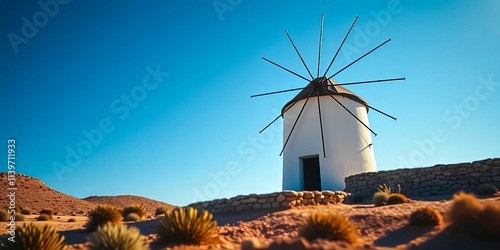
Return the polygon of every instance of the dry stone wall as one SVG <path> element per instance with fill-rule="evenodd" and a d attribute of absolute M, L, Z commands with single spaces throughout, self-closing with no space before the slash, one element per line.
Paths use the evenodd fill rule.
<path fill-rule="evenodd" d="M 477 187 L 482 184 L 492 184 L 500 189 L 500 158 L 496 158 L 466 163 L 452 164 L 446 165 L 440 164 L 431 167 L 393 170 L 368 173 L 363 173 L 346 177 L 345 179 L 346 187 L 344 191 L 363 198 L 370 198 L 377 190 L 378 185 L 386 184 L 394 191 L 398 184 L 401 186 L 401 193 L 410 196 L 422 196 L 452 194 L 462 190 L 468 192 L 476 191 Z"/>
<path fill-rule="evenodd" d="M 259 194 L 241 195 L 228 199 L 218 199 L 211 201 L 200 202 L 191 204 L 189 206 L 210 211 L 212 213 L 230 212 L 248 210 L 253 210 L 273 208 L 287 208 L 304 205 L 322 205 L 342 203 L 347 195 L 347 193 L 340 191 L 304 191 L 300 192 L 292 191 L 283 191 L 267 194 Z"/>

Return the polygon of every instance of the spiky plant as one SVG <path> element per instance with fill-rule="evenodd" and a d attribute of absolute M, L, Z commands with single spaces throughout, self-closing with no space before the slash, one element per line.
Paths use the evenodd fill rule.
<path fill-rule="evenodd" d="M 167 208 L 163 207 L 158 207 L 157 209 L 156 207 L 155 216 L 156 216 L 164 214 L 167 214 L 165 213 L 169 210 Z"/>
<path fill-rule="evenodd" d="M 347 217 L 339 215 L 332 213 L 313 213 L 306 218 L 306 219 L 299 227 L 299 235 L 305 238 L 310 241 L 318 238 L 325 239 L 333 241 L 344 241 L 351 244 L 356 243 L 359 237 L 355 226 L 353 222 Z"/>
<path fill-rule="evenodd" d="M 99 205 L 93 209 L 92 208 L 88 214 L 89 220 L 89 221 L 86 225 L 87 230 L 92 231 L 93 231 L 97 230 L 99 226 L 102 226 L 108 223 L 117 223 L 121 222 L 122 218 L 121 214 L 119 209 L 113 206 L 109 205 Z"/>
<path fill-rule="evenodd" d="M 10 220 L 10 216 L 8 212 L 6 210 L 2 209 L 0 209 L 0 222 L 6 222 Z"/>
<path fill-rule="evenodd" d="M 24 250 L 31 249 L 36 250 L 40 249 L 61 250 L 68 249 L 63 245 L 64 236 L 59 235 L 56 230 L 52 227 L 48 225 L 36 225 L 32 223 L 28 223 L 21 226 L 16 227 L 16 233 L 15 242 L 8 241 L 6 248 L 12 250 Z"/>
<path fill-rule="evenodd" d="M 209 212 L 204 210 L 200 211 L 192 207 L 183 207 L 181 208 L 176 208 L 165 215 L 165 217 L 160 218 L 157 229 L 158 237 L 158 242 L 169 243 L 194 244 L 209 244 L 218 242 L 218 236 L 216 230 L 217 223 L 213 219 L 213 215 Z"/>
<path fill-rule="evenodd" d="M 394 194 L 390 194 L 387 200 L 387 205 L 389 205 L 400 204 L 405 203 L 409 201 L 407 197 L 405 195 L 398 193 L 392 193 Z"/>
<path fill-rule="evenodd" d="M 388 199 L 390 195 L 388 193 L 379 191 L 380 192 L 376 192 L 373 196 L 373 204 L 376 206 L 383 206 L 387 204 Z"/>
<path fill-rule="evenodd" d="M 134 221 L 134 222 L 141 221 L 140 216 L 138 214 L 134 213 L 130 213 L 128 214 L 127 214 L 123 220 L 123 221 L 127 222 Z"/>
<path fill-rule="evenodd" d="M 411 225 L 418 226 L 437 226 L 442 224 L 443 220 L 443 219 L 440 213 L 433 209 L 429 207 L 421 207 L 411 213 L 410 218 L 409 220 Z"/>
<path fill-rule="evenodd" d="M 99 229 L 88 237 L 89 245 L 89 250 L 145 250 L 149 249 L 149 248 L 145 241 L 141 238 L 141 235 L 138 229 L 134 227 L 128 227 L 124 225 L 110 224 L 106 224 L 106 225 L 99 227 Z"/>
<path fill-rule="evenodd" d="M 491 184 L 483 184 L 479 185 L 476 191 L 477 194 L 480 195 L 491 195 L 495 194 L 498 190 L 496 186 Z"/>
<path fill-rule="evenodd" d="M 147 214 L 147 210 L 145 206 L 140 204 L 136 204 L 136 205 L 129 206 L 124 208 L 122 211 L 122 215 L 124 218 L 127 217 L 128 214 L 133 213 L 137 214 L 139 216 L 140 220 L 144 220 L 145 219 Z"/>
<path fill-rule="evenodd" d="M 377 192 L 382 192 L 384 193 L 391 194 L 391 188 L 389 187 L 385 184 L 381 185 L 379 185 L 377 190 L 379 191 Z"/>
<path fill-rule="evenodd" d="M 474 195 L 465 193 L 461 192 L 454 195 L 452 204 L 448 212 L 448 217 L 455 225 L 464 226 L 468 226 L 468 224 L 473 222 L 477 218 L 479 214 L 483 209 L 483 205 L 479 201 Z"/>

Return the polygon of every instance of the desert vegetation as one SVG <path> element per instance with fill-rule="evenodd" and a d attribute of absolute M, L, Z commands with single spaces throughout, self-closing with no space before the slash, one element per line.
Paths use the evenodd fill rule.
<path fill-rule="evenodd" d="M 42 249 L 61 250 L 68 249 L 63 245 L 64 237 L 59 235 L 56 230 L 52 227 L 47 225 L 38 225 L 31 223 L 16 228 L 16 238 L 15 242 L 9 242 L 6 247 L 6 249 L 13 250 Z"/>
<path fill-rule="evenodd" d="M 411 213 L 409 221 L 411 225 L 418 226 L 428 226 L 426 227 L 438 226 L 442 224 L 443 223 L 443 219 L 441 214 L 435 210 L 429 207 L 422 207 L 417 209 Z"/>
<path fill-rule="evenodd" d="M 150 249 L 146 243 L 143 239 L 138 229 L 134 227 L 128 227 L 124 225 L 111 224 L 107 224 L 99 227 L 97 231 L 93 233 L 88 237 L 89 245 L 89 250 L 145 250 Z"/>
<path fill-rule="evenodd" d="M 336 213 L 311 213 L 300 226 L 299 231 L 299 235 L 309 240 L 319 239 L 317 238 L 333 241 L 344 241 L 351 244 L 356 243 L 359 237 L 356 228 L 354 224 L 348 217 L 335 214 Z"/>
<path fill-rule="evenodd" d="M 89 221 L 86 226 L 87 230 L 92 231 L 96 231 L 100 225 L 101 226 L 102 226 L 109 223 L 118 223 L 122 221 L 122 217 L 121 213 L 119 209 L 113 206 L 107 205 L 98 205 L 98 206 L 91 210 L 88 215 L 89 219 Z"/>

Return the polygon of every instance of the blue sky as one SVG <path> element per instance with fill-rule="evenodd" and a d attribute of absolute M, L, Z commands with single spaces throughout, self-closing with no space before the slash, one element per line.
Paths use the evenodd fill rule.
<path fill-rule="evenodd" d="M 178 205 L 185 205 L 194 201 L 254 193 L 267 193 L 281 190 L 282 159 L 278 156 L 282 146 L 281 120 L 260 136 L 257 132 L 278 115 L 282 106 L 297 93 L 290 93 L 250 99 L 251 94 L 305 86 L 306 82 L 260 59 L 264 56 L 305 76 L 306 72 L 283 31 L 288 31 L 311 69 L 316 70 L 320 15 L 325 15 L 321 73 L 325 69 L 355 17 L 359 19 L 330 72 L 335 72 L 389 38 L 390 42 L 335 77 L 337 82 L 406 77 L 407 81 L 353 86 L 349 88 L 373 106 L 399 118 L 395 122 L 371 110 L 369 117 L 371 126 L 379 135 L 373 139 L 378 170 L 472 161 L 500 156 L 500 73 L 498 59 L 500 55 L 500 1 L 307 1 L 122 1 L 39 1 L 42 5 L 32 1 L 2 1 L 1 5 L 0 74 L 0 112 L 2 116 L 1 139 L 15 138 L 17 143 L 17 172 L 40 178 L 55 189 L 74 196 L 134 194 L 144 196 Z"/>

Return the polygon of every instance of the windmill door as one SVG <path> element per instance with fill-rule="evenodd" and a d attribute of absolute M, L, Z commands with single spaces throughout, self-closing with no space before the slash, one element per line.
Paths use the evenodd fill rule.
<path fill-rule="evenodd" d="M 302 174 L 303 182 L 303 189 L 306 191 L 321 191 L 321 182 L 320 171 L 319 156 L 313 156 L 315 157 L 311 157 L 303 158 L 301 159 L 302 163 L 302 170 L 303 176 Z"/>

